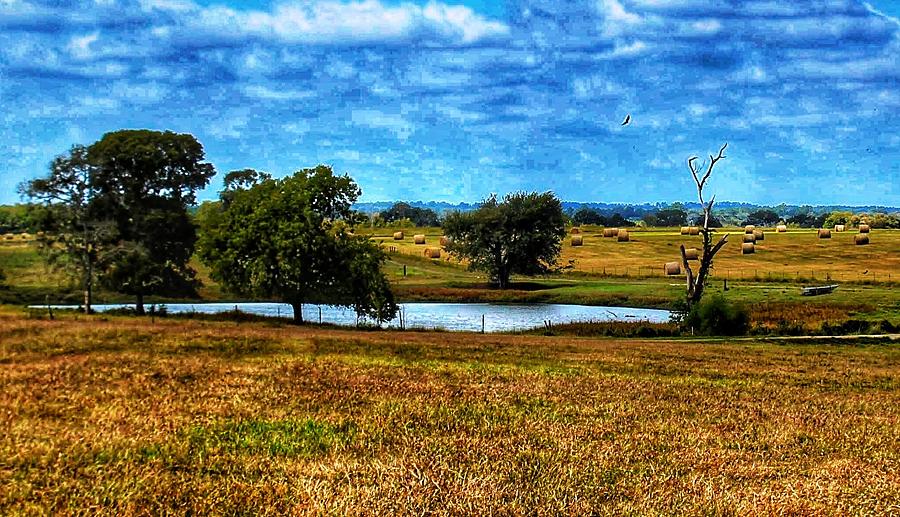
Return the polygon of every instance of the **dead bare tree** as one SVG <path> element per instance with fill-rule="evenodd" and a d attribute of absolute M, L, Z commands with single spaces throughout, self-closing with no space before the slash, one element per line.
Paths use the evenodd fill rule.
<path fill-rule="evenodd" d="M 725 157 L 724 153 L 727 146 L 727 141 L 720 149 L 716 156 L 710 155 L 708 164 L 706 164 L 706 171 L 701 175 L 704 164 L 696 165 L 697 156 L 690 157 L 687 163 L 697 187 L 699 201 L 703 210 L 703 225 L 700 231 L 703 241 L 703 250 L 698 271 L 695 277 L 687 258 L 685 246 L 681 245 L 680 250 L 687 277 L 687 303 L 688 309 L 701 300 L 708 275 L 712 267 L 714 255 L 727 243 L 728 234 L 723 235 L 714 246 L 712 242 L 714 230 L 709 227 L 710 218 L 715 201 L 715 195 L 707 203 L 704 199 L 703 190 L 717 162 Z"/>

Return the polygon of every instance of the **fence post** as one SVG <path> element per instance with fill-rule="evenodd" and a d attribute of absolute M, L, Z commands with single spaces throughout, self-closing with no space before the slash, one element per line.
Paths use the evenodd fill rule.
<path fill-rule="evenodd" d="M 484 334 L 485 332 L 485 316 L 486 315 L 482 314 L 482 328 L 481 333 Z"/>

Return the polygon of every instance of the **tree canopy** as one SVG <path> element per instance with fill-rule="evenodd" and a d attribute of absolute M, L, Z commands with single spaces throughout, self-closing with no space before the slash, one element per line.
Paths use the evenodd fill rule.
<path fill-rule="evenodd" d="M 218 204 L 205 204 L 198 215 L 201 224 L 200 257 L 211 269 L 212 277 L 238 295 L 276 298 L 292 306 L 295 320 L 302 321 L 302 303 L 326 303 L 354 308 L 358 315 L 381 321 L 391 320 L 398 311 L 389 285 L 380 268 L 386 258 L 379 246 L 366 237 L 354 235 L 350 225 L 355 215 L 351 207 L 360 194 L 358 186 L 347 176 L 336 176 L 329 166 L 320 165 L 314 168 L 301 170 L 284 179 L 274 179 L 265 173 L 229 175 L 242 181 L 228 181 Z"/>
<path fill-rule="evenodd" d="M 663 227 L 673 227 L 682 226 L 687 223 L 687 212 L 681 208 L 668 208 L 657 211 L 656 215 L 657 221 L 657 225 Z"/>
<path fill-rule="evenodd" d="M 121 130 L 106 134 L 87 149 L 87 158 L 93 168 L 91 182 L 97 211 L 115 222 L 118 239 L 116 245 L 107 255 L 109 260 L 99 280 L 110 289 L 136 296 L 138 313 L 143 313 L 143 297 L 150 294 L 195 295 L 198 283 L 193 269 L 188 265 L 197 239 L 195 227 L 186 208 L 196 202 L 196 192 L 208 184 L 215 171 L 213 166 L 206 162 L 203 148 L 193 135 L 145 130 Z"/>
<path fill-rule="evenodd" d="M 744 225 L 769 226 L 767 227 L 775 226 L 781 219 L 778 213 L 770 209 L 759 209 L 750 213 L 742 223 Z"/>
<path fill-rule="evenodd" d="M 403 202 L 397 202 L 387 210 L 380 214 L 381 218 L 387 222 L 392 222 L 406 219 L 416 226 L 424 227 L 431 226 L 440 226 L 440 221 L 436 212 L 432 209 L 415 207 Z"/>
<path fill-rule="evenodd" d="M 565 235 L 565 220 L 560 201 L 551 193 L 518 193 L 506 196 L 500 203 L 494 195 L 485 200 L 478 209 L 467 213 L 456 212 L 447 216 L 443 225 L 444 233 L 451 239 L 447 250 L 461 259 L 468 259 L 470 270 L 483 271 L 502 289 L 508 286 L 511 275 L 516 274 L 530 275 L 545 274 L 554 270 L 561 248 L 561 240 Z"/>
<path fill-rule="evenodd" d="M 206 185 L 215 172 L 212 165 L 205 162 L 202 145 L 191 135 L 147 130 L 121 130 L 106 134 L 89 147 L 75 146 L 67 154 L 54 159 L 47 176 L 30 181 L 21 187 L 24 193 L 40 203 L 38 211 L 46 234 L 43 242 L 49 262 L 75 270 L 82 279 L 86 309 L 90 307 L 90 292 L 95 271 L 99 281 L 110 289 L 136 296 L 137 313 L 143 313 L 143 297 L 150 294 L 187 295 L 196 293 L 195 273 L 188 265 L 194 249 L 196 230 L 186 208 L 195 202 L 196 192 Z"/>
<path fill-rule="evenodd" d="M 628 227 L 635 226 L 635 223 L 628 220 L 619 213 L 615 212 L 610 215 L 606 215 L 594 209 L 587 207 L 581 207 L 572 215 L 572 222 L 578 225 L 594 225 L 605 226 Z"/>

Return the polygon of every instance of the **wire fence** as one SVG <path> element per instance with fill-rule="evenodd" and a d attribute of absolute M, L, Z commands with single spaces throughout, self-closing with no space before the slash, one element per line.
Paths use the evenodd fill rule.
<path fill-rule="evenodd" d="M 778 270 L 746 269 L 714 269 L 711 275 L 712 279 L 735 281 L 748 281 L 778 283 L 801 283 L 834 282 L 866 284 L 900 284 L 900 273 L 896 274 L 866 270 L 857 272 L 843 271 L 830 271 L 793 269 Z M 685 276 L 684 272 L 678 275 L 667 275 L 662 267 L 638 266 L 630 267 L 608 267 L 569 271 L 568 276 L 585 276 L 607 278 L 627 278 L 631 279 L 654 278 L 669 278 L 675 280 L 683 280 Z"/>

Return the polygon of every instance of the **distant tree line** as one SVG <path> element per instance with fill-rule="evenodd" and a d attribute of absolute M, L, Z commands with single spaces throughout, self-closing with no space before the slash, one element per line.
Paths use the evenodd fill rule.
<path fill-rule="evenodd" d="M 636 224 L 618 213 L 606 215 L 594 209 L 583 207 L 574 212 L 571 217 L 572 224 L 581 225 L 594 225 L 616 227 L 632 227 Z"/>
<path fill-rule="evenodd" d="M 415 207 L 403 202 L 397 202 L 387 210 L 379 213 L 380 220 L 385 223 L 406 222 L 414 226 L 423 227 L 431 227 L 440 226 L 441 222 L 437 213 L 433 209 Z"/>

